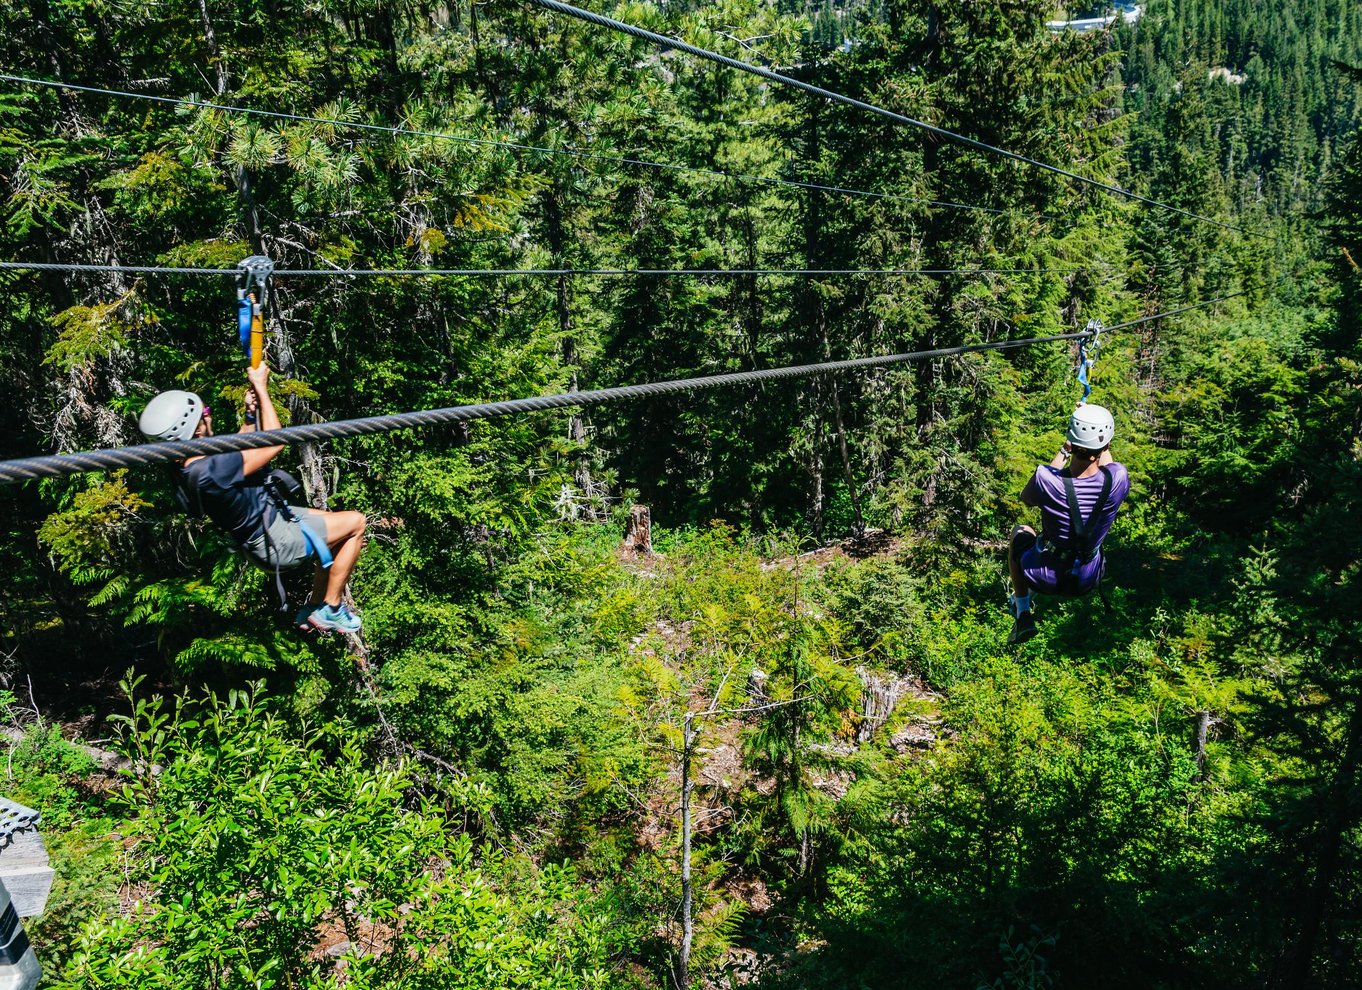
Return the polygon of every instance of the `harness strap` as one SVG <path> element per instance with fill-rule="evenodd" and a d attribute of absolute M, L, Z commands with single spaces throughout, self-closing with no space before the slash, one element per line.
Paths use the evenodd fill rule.
<path fill-rule="evenodd" d="M 308 529 L 292 510 L 272 479 L 267 479 L 264 488 L 277 514 L 299 527 L 310 554 L 316 557 L 319 564 L 323 569 L 329 569 L 333 562 L 332 555 L 324 538 L 319 538 Z M 262 512 L 261 525 L 268 541 L 268 524 Z"/>
<path fill-rule="evenodd" d="M 1072 562 L 1068 569 L 1070 573 L 1076 573 L 1081 565 L 1091 560 L 1096 554 L 1096 548 L 1091 546 L 1091 524 L 1105 506 L 1113 484 L 1112 476 L 1105 465 L 1099 468 L 1103 476 L 1103 485 L 1101 493 L 1087 520 L 1083 518 L 1081 508 L 1078 502 L 1074 480 L 1066 474 L 1062 479 L 1064 485 L 1069 515 Z"/>
<path fill-rule="evenodd" d="M 333 559 L 326 541 L 317 537 L 300 521 L 299 523 L 305 540 L 311 553 L 316 556 L 319 564 L 324 569 L 329 569 L 332 565 Z"/>
<path fill-rule="evenodd" d="M 261 529 L 266 547 L 266 560 L 274 559 L 273 571 L 275 591 L 278 603 L 278 609 L 281 614 L 286 614 L 288 610 L 288 604 L 287 593 L 282 580 L 282 569 L 279 563 L 279 555 L 270 535 L 266 517 L 266 510 L 262 510 L 261 517 Z M 244 554 L 244 543 L 242 549 Z"/>
<path fill-rule="evenodd" d="M 1090 376 L 1101 348 L 1101 334 L 1104 328 L 1100 322 L 1094 319 L 1089 321 L 1086 329 L 1092 336 L 1079 342 L 1079 362 L 1077 378 L 1083 389 L 1083 393 L 1079 404 L 1087 402 L 1092 390 Z"/>
<path fill-rule="evenodd" d="M 295 514 L 273 479 L 268 476 L 262 486 L 269 503 L 261 508 L 257 525 L 265 543 L 265 562 L 257 562 L 264 570 L 273 571 L 274 586 L 281 613 L 288 613 L 287 595 L 283 582 L 279 554 L 270 534 L 269 509 L 273 508 L 276 514 L 299 527 L 310 555 L 315 557 L 322 569 L 329 569 L 333 563 L 333 558 L 325 539 L 317 537 Z M 199 515 L 203 514 L 201 494 L 199 487 L 188 480 L 183 469 L 176 468 L 172 475 L 178 495 L 183 499 L 182 506 L 187 512 L 196 509 Z M 246 551 L 246 541 L 233 535 L 239 551 L 250 560 L 255 559 Z M 189 489 L 194 497 L 191 502 Z"/>

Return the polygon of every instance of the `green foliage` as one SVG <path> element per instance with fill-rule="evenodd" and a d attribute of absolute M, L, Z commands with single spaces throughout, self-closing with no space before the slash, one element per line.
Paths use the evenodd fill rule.
<path fill-rule="evenodd" d="M 608 986 L 610 933 L 568 864 L 528 871 L 491 847 L 478 848 L 427 801 L 408 806 L 409 768 L 399 765 L 373 767 L 339 729 L 288 726 L 258 688 L 167 708 L 159 698 L 137 698 L 138 681 L 128 681 L 133 715 L 120 717 L 122 750 L 131 763 L 119 800 L 124 811 L 125 865 L 134 900 L 125 911 L 90 919 L 55 986 L 208 986 L 222 981 L 257 986 Z M 335 956 L 321 950 L 340 940 L 348 944 Z"/>

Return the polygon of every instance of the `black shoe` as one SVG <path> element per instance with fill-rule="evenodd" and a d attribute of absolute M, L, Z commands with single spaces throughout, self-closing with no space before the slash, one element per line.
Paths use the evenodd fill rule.
<path fill-rule="evenodd" d="M 1030 611 L 1026 611 L 1017 616 L 1007 641 L 1008 645 L 1018 645 L 1035 636 L 1037 632 L 1034 617 Z"/>

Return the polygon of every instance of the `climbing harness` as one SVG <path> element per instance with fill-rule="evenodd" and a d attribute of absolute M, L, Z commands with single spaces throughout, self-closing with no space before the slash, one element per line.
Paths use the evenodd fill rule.
<path fill-rule="evenodd" d="M 1070 576 L 1076 577 L 1082 566 L 1092 561 L 1099 552 L 1099 548 L 1092 543 L 1092 525 L 1099 513 L 1105 506 L 1113 484 L 1112 473 L 1104 464 L 1098 469 L 1104 478 L 1101 493 L 1088 518 L 1084 520 L 1077 497 L 1074 479 L 1065 474 L 1062 478 L 1066 496 L 1070 527 L 1070 546 L 1062 551 L 1065 571 Z"/>
<path fill-rule="evenodd" d="M 270 471 L 263 483 L 262 487 L 275 514 L 298 527 L 311 555 L 324 570 L 332 566 L 333 558 L 324 539 L 319 540 L 293 511 L 290 502 L 303 500 L 303 490 L 301 484 L 287 471 L 277 468 Z M 275 591 L 281 616 L 287 616 L 290 611 L 282 577 L 283 568 L 279 562 L 279 556 L 269 532 L 269 509 L 261 512 L 260 526 L 266 545 L 266 560 L 274 559 L 273 570 Z M 270 571 L 270 566 L 266 563 L 263 568 Z"/>
<path fill-rule="evenodd" d="M 282 579 L 283 566 L 279 563 L 279 554 L 270 534 L 270 512 L 299 527 L 311 557 L 325 570 L 332 566 L 333 558 L 326 541 L 315 536 L 294 512 L 291 503 L 303 500 L 305 496 L 301 484 L 287 471 L 277 468 L 269 471 L 261 485 L 268 505 L 262 506 L 257 525 L 265 544 L 266 558 L 263 562 L 247 551 L 245 539 L 236 539 L 238 551 L 261 569 L 273 573 L 275 593 L 281 615 L 288 612 L 287 596 Z M 166 466 L 176 502 L 185 514 L 195 518 L 206 516 L 198 488 L 186 480 L 184 471 L 177 463 Z"/>
<path fill-rule="evenodd" d="M 1079 341 L 1079 364 L 1077 378 L 1083 389 L 1082 402 L 1087 402 L 1092 390 L 1090 379 L 1091 372 L 1099 355 L 1101 344 L 1101 334 L 1104 329 L 1100 321 L 1094 319 L 1089 321 L 1085 331 L 1089 335 Z"/>
<path fill-rule="evenodd" d="M 264 326 L 262 313 L 267 301 L 269 282 L 275 267 L 273 261 L 265 256 L 251 256 L 238 263 L 237 288 L 238 325 L 240 341 L 244 356 L 249 359 L 251 368 L 259 367 L 263 354 L 263 338 Z"/>

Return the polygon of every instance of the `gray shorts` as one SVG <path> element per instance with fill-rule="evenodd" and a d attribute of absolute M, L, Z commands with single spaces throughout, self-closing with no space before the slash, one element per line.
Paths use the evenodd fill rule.
<path fill-rule="evenodd" d="M 244 543 L 245 550 L 257 564 L 267 569 L 296 567 L 306 562 L 312 554 L 302 531 L 303 526 L 323 545 L 327 544 L 325 524 L 321 512 L 307 508 L 290 506 L 291 511 L 299 519 L 298 523 L 290 522 L 281 515 L 275 513 L 268 527 L 269 541 L 261 534 Z"/>

